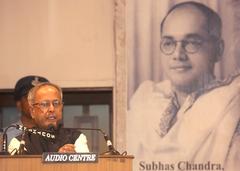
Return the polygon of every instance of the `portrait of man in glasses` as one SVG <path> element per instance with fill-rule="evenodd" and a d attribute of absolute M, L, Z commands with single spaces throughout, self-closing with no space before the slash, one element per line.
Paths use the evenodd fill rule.
<path fill-rule="evenodd" d="M 219 80 L 215 78 L 214 71 L 215 63 L 221 60 L 224 49 L 224 42 L 222 38 L 222 21 L 218 14 L 208 7 L 200 3 L 194 2 L 183 2 L 172 7 L 163 19 L 160 26 L 160 32 L 161 38 L 160 43 L 161 59 L 163 71 L 166 76 L 166 80 L 156 83 L 152 81 L 146 81 L 141 84 L 131 99 L 130 104 L 130 109 L 128 113 L 128 142 L 129 150 L 136 156 L 134 170 L 148 169 L 173 170 L 227 170 L 234 171 L 240 169 L 240 152 L 239 148 L 240 142 L 240 128 L 239 124 L 240 112 L 240 90 L 238 73 L 234 74 L 223 80 Z"/>
<path fill-rule="evenodd" d="M 181 7 L 181 8 L 176 7 L 169 11 L 169 14 L 164 19 L 161 24 L 161 36 L 160 49 L 163 54 L 162 61 L 163 70 L 173 85 L 177 92 L 179 91 L 188 94 L 202 88 L 214 80 L 214 65 L 221 59 L 224 47 L 223 41 L 221 37 L 221 20 L 217 14 L 213 11 L 205 9 L 204 6 L 199 5 L 194 8 Z M 185 12 L 187 8 L 189 12 Z"/>

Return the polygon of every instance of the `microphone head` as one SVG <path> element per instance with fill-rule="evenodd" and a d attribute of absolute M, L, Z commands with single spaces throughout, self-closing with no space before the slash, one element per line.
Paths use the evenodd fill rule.
<path fill-rule="evenodd" d="M 53 124 L 49 124 L 51 125 L 48 125 L 47 130 L 51 132 L 55 132 L 56 130 L 55 126 Z"/>

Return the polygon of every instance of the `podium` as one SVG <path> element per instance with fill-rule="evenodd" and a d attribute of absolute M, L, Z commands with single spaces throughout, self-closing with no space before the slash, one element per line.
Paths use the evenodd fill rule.
<path fill-rule="evenodd" d="M 38 155 L 32 155 L 10 156 L 6 156 L 2 155 L 4 156 L 0 156 L 0 165 L 1 171 L 132 171 L 132 164 L 133 156 L 110 156 L 112 155 L 100 156 L 98 158 L 98 162 L 94 163 L 73 163 L 43 163 L 42 160 L 42 156 Z"/>

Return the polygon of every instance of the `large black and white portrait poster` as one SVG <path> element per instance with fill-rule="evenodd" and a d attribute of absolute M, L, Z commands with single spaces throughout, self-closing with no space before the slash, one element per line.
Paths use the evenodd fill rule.
<path fill-rule="evenodd" d="M 240 78 L 239 74 L 240 58 L 240 0 L 197 0 L 193 1 L 177 0 L 133 0 L 127 2 L 126 15 L 126 20 L 128 71 L 128 103 L 127 126 L 127 151 L 135 156 L 133 168 L 134 171 L 176 170 L 212 170 L 236 171 L 240 169 Z"/>

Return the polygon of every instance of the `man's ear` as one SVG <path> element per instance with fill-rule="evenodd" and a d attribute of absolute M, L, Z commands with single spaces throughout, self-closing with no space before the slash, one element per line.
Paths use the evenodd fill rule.
<path fill-rule="evenodd" d="M 21 106 L 21 102 L 19 101 L 18 102 L 17 100 L 16 105 L 17 108 L 20 112 L 22 108 Z"/>
<path fill-rule="evenodd" d="M 224 41 L 221 39 L 217 41 L 216 44 L 216 49 L 215 62 L 217 62 L 221 60 L 222 58 L 225 46 Z"/>
<path fill-rule="evenodd" d="M 33 106 L 29 105 L 29 110 L 30 114 L 33 119 L 35 118 L 35 112 Z"/>

